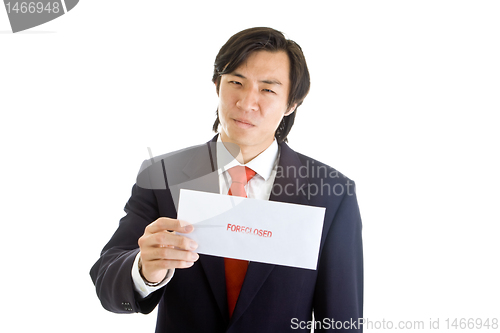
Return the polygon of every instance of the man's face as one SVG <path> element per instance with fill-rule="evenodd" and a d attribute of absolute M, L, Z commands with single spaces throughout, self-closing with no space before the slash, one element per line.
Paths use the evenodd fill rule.
<path fill-rule="evenodd" d="M 243 151 L 254 152 L 258 154 L 267 148 L 274 139 L 274 134 L 283 117 L 294 111 L 295 105 L 287 109 L 288 94 L 290 89 L 289 72 L 290 65 L 288 55 L 282 51 L 275 52 L 263 51 L 257 51 L 252 53 L 244 63 L 231 73 L 222 75 L 219 90 L 219 105 L 218 110 L 221 127 L 221 141 L 237 143 Z"/>

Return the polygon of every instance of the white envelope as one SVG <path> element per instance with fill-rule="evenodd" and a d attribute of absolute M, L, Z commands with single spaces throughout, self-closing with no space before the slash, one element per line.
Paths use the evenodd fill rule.
<path fill-rule="evenodd" d="M 194 225 L 194 232 L 184 235 L 196 241 L 199 246 L 196 252 L 204 254 L 246 260 L 315 270 L 317 265 L 325 208 L 230 196 L 182 189 L 180 193 L 178 212 L 178 219 Z"/>

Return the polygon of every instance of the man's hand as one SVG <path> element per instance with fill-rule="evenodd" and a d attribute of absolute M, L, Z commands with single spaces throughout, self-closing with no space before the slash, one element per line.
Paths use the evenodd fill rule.
<path fill-rule="evenodd" d="M 143 235 L 138 240 L 142 265 L 142 275 L 148 282 L 153 283 L 161 282 L 166 275 L 168 269 L 191 267 L 199 257 L 197 253 L 193 252 L 198 246 L 195 241 L 183 236 L 175 234 L 175 231 L 185 233 L 191 233 L 194 229 L 192 225 L 182 226 L 179 220 L 161 217 L 146 227 Z"/>

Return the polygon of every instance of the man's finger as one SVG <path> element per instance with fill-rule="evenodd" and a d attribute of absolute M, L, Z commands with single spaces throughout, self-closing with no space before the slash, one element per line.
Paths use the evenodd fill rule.
<path fill-rule="evenodd" d="M 142 256 L 143 261 L 168 260 L 194 262 L 198 260 L 200 256 L 196 252 L 186 251 L 176 249 L 168 248 L 157 248 L 146 253 L 141 253 L 141 258 Z"/>
<path fill-rule="evenodd" d="M 162 231 L 175 231 L 184 233 L 188 233 L 194 230 L 193 226 L 182 221 L 176 219 L 172 219 L 164 217 L 161 217 L 146 227 L 146 232 L 152 233 L 156 233 Z"/>
<path fill-rule="evenodd" d="M 150 261 L 149 264 L 153 270 L 170 269 L 187 268 L 193 266 L 194 262 L 190 261 L 174 260 L 153 260 L 155 261 Z"/>
<path fill-rule="evenodd" d="M 175 233 L 163 232 L 158 232 L 150 236 L 153 240 L 153 246 L 166 247 L 172 247 L 184 250 L 192 251 L 196 249 L 198 245 L 195 241 L 184 236 L 173 234 Z"/>

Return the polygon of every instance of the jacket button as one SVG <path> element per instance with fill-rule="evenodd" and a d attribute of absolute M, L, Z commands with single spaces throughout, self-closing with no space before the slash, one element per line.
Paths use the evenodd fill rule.
<path fill-rule="evenodd" d="M 128 302 L 123 302 L 121 303 L 124 310 L 127 311 L 133 311 L 133 310 L 130 303 Z"/>

